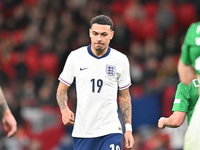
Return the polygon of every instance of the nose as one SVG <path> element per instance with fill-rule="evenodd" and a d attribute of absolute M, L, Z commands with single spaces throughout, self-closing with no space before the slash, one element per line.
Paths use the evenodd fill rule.
<path fill-rule="evenodd" d="M 98 35 L 97 37 L 97 41 L 101 41 L 102 39 L 101 35 Z"/>

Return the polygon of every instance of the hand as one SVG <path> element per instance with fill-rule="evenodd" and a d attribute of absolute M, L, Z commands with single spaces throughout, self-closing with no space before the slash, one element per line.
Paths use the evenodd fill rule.
<path fill-rule="evenodd" d="M 160 129 L 164 129 L 165 127 L 165 123 L 164 123 L 166 119 L 165 117 L 161 117 L 158 121 L 158 126 Z"/>
<path fill-rule="evenodd" d="M 126 131 L 124 135 L 125 141 L 125 148 L 129 149 L 130 150 L 131 150 L 132 146 L 133 148 L 134 143 L 134 139 L 132 133 L 132 131 Z"/>
<path fill-rule="evenodd" d="M 61 111 L 62 115 L 62 121 L 64 125 L 74 125 L 74 113 L 67 107 L 65 108 Z"/>
<path fill-rule="evenodd" d="M 2 123 L 3 123 L 3 127 L 6 133 L 7 133 L 7 137 L 9 138 L 11 137 L 16 133 L 17 129 L 17 123 L 15 119 L 10 110 L 6 110 L 3 114 Z"/>

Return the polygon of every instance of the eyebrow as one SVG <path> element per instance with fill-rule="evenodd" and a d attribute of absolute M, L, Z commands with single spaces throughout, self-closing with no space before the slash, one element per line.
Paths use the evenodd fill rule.
<path fill-rule="evenodd" d="M 108 32 L 105 32 L 99 33 L 95 31 L 91 31 L 94 33 L 103 35 L 104 34 L 108 34 Z"/>

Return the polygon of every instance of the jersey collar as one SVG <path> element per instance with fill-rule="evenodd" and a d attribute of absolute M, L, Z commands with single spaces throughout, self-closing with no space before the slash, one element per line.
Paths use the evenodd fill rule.
<path fill-rule="evenodd" d="M 88 45 L 87 49 L 89 54 L 93 57 L 97 58 L 98 59 L 104 58 L 104 57 L 108 56 L 111 50 L 109 46 L 107 51 L 103 56 L 99 57 L 98 57 L 95 55 L 94 54 L 91 50 L 91 45 L 92 44 Z"/>

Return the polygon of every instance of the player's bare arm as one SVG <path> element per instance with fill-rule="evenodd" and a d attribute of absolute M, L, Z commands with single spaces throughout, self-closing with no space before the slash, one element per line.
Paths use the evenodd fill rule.
<path fill-rule="evenodd" d="M 0 110 L 3 116 L 2 121 L 4 129 L 7 135 L 8 138 L 9 136 L 9 138 L 13 136 L 16 133 L 17 129 L 17 123 L 9 108 L 7 104 L 7 102 L 5 98 L 2 90 L 0 86 Z"/>
<path fill-rule="evenodd" d="M 69 87 L 63 83 L 61 82 L 60 81 L 57 91 L 57 101 L 59 106 L 61 110 L 61 111 L 65 108 L 67 108 L 67 103 L 68 99 L 67 92 Z"/>
<path fill-rule="evenodd" d="M 175 128 L 179 127 L 180 126 L 181 126 L 184 121 L 186 114 L 186 112 L 174 111 L 172 115 L 171 116 L 167 118 L 163 117 L 160 118 L 158 122 L 158 127 L 162 129 L 166 127 Z"/>
<path fill-rule="evenodd" d="M 121 90 L 119 92 L 119 103 L 120 109 L 124 119 L 125 124 L 130 124 L 132 123 L 131 118 L 132 120 L 132 113 L 131 100 L 130 95 L 128 87 L 127 89 Z"/>
<path fill-rule="evenodd" d="M 132 120 L 132 114 L 131 99 L 129 91 L 129 88 L 122 90 L 119 91 L 119 104 L 122 115 L 124 119 L 125 125 L 131 125 L 132 123 L 131 118 Z M 132 130 L 127 130 L 126 128 L 126 131 L 124 135 L 125 141 L 125 147 L 129 149 L 131 149 L 133 147 L 134 141 L 132 134 Z"/>
<path fill-rule="evenodd" d="M 65 85 L 64 83 L 60 82 L 57 90 L 57 102 L 60 108 L 62 116 L 62 120 L 64 125 L 73 125 L 74 123 L 74 113 L 68 108 L 67 104 L 68 98 L 67 93 L 69 86 Z"/>
<path fill-rule="evenodd" d="M 6 111 L 5 110 L 9 109 L 5 98 L 1 88 L 0 89 L 0 110 L 2 113 Z"/>
<path fill-rule="evenodd" d="M 193 68 L 191 67 L 193 66 L 185 65 L 180 59 L 178 65 L 178 70 L 180 81 L 187 85 L 188 85 L 190 84 L 192 80 L 196 78 L 196 74 Z"/>

